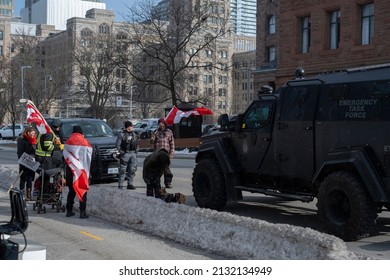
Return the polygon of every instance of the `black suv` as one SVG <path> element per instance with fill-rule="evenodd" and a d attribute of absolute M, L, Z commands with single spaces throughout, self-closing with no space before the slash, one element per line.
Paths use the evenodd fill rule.
<path fill-rule="evenodd" d="M 193 174 L 192 183 L 194 196 L 199 206 L 221 210 L 229 200 L 242 200 L 242 191 L 252 192 L 310 202 L 317 197 L 318 216 L 329 232 L 346 240 L 356 240 L 376 233 L 377 213 L 390 208 L 390 67 L 383 66 L 372 69 L 354 69 L 337 73 L 323 74 L 311 79 L 299 79 L 291 80 L 274 94 L 259 95 L 259 99 L 253 102 L 243 114 L 238 115 L 234 123 L 229 123 L 227 114 L 219 117 L 220 132 L 209 136 L 202 137 Z"/>
<path fill-rule="evenodd" d="M 74 126 L 79 125 L 83 130 L 84 135 L 91 144 L 93 148 L 93 152 L 91 166 L 91 182 L 94 183 L 107 179 L 114 179 L 118 177 L 120 164 L 119 161 L 115 156 L 117 152 L 116 146 L 116 139 L 117 135 L 107 123 L 99 119 L 87 118 L 60 118 L 62 125 L 60 129 L 60 134 L 61 142 L 64 144 L 71 134 Z M 46 119 L 49 125 L 55 119 Z"/>

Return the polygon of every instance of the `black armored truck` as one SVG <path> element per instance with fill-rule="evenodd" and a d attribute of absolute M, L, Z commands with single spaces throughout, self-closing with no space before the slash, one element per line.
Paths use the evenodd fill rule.
<path fill-rule="evenodd" d="M 192 179 L 193 194 L 198 205 L 202 207 L 220 210 L 230 201 L 242 200 L 242 191 L 259 193 L 307 202 L 317 199 L 317 206 L 319 219 L 329 232 L 347 241 L 356 240 L 376 233 L 376 219 L 381 211 L 390 209 L 390 67 L 386 65 L 369 68 L 357 68 L 339 72 L 322 74 L 312 78 L 297 78 L 288 82 L 274 93 L 260 94 L 258 99 L 252 102 L 243 114 L 238 114 L 233 122 L 225 113 L 219 117 L 220 131 L 201 138 Z"/>

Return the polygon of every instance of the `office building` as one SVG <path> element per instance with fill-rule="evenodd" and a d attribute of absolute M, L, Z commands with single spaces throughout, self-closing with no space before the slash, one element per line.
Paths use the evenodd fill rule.
<path fill-rule="evenodd" d="M 21 10 L 22 21 L 28 23 L 39 24 L 54 25 L 55 29 L 62 30 L 66 30 L 66 24 L 68 19 L 74 17 L 85 17 L 87 11 L 94 8 L 101 9 L 106 9 L 106 4 L 98 0 L 26 0 L 25 4 L 25 8 Z"/>
<path fill-rule="evenodd" d="M 388 39 L 390 35 L 390 28 L 388 19 L 390 14 L 390 6 L 387 0 L 366 1 L 354 0 L 320 2 L 312 0 L 305 1 L 293 0 L 279 0 L 267 1 L 263 0 L 258 3 L 259 14 L 257 14 L 258 30 L 264 30 L 257 36 L 255 86 L 258 91 L 264 83 L 278 88 L 288 80 L 293 79 L 296 68 L 304 67 L 306 77 L 312 77 L 320 73 L 339 71 L 345 71 L 352 68 L 371 67 L 375 65 L 388 64 L 390 60 L 390 43 Z"/>
<path fill-rule="evenodd" d="M 9 16 L 11 17 L 14 16 L 14 0 L 0 0 L 0 15 Z"/>
<path fill-rule="evenodd" d="M 256 36 L 256 10 L 257 0 L 230 0 L 230 15 L 233 32 L 238 35 L 251 36 Z"/>

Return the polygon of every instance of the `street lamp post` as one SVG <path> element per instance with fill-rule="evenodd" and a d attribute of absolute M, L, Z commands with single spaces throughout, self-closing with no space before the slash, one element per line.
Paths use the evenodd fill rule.
<path fill-rule="evenodd" d="M 129 118 L 132 119 L 132 115 L 133 99 L 133 88 L 137 86 L 133 86 L 133 84 L 130 88 L 130 96 L 129 111 Z"/>
<path fill-rule="evenodd" d="M 46 105 L 47 99 L 47 78 L 49 78 L 49 81 L 52 81 L 52 79 L 51 75 L 46 75 L 45 77 L 45 81 L 44 90 L 45 88 L 44 97 L 44 112 L 47 114 L 48 113 L 47 108 L 47 103 Z"/>
<path fill-rule="evenodd" d="M 29 66 L 21 66 L 21 98 L 20 103 L 23 104 L 27 102 L 24 95 L 24 69 L 30 69 L 33 67 Z M 22 123 L 23 121 L 23 109 L 21 109 L 20 115 L 20 119 Z"/>
<path fill-rule="evenodd" d="M 24 69 L 30 69 L 33 67 L 29 66 L 21 66 L 21 98 L 24 99 Z"/>

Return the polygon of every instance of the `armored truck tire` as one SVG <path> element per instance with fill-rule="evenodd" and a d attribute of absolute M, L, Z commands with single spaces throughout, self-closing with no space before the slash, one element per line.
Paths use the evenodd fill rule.
<path fill-rule="evenodd" d="M 352 173 L 343 171 L 337 171 L 327 176 L 322 183 L 319 189 L 318 196 L 318 204 L 317 202 L 319 220 L 326 226 L 329 232 L 341 238 L 346 241 L 352 241 L 369 236 L 375 233 L 376 229 L 377 209 L 364 185 L 358 177 Z"/>
<path fill-rule="evenodd" d="M 192 181 L 193 193 L 196 201 L 199 207 L 208 208 L 216 210 L 220 210 L 227 204 L 226 188 L 224 176 L 221 170 L 217 161 L 212 159 L 201 159 L 197 164 L 194 169 Z"/>

